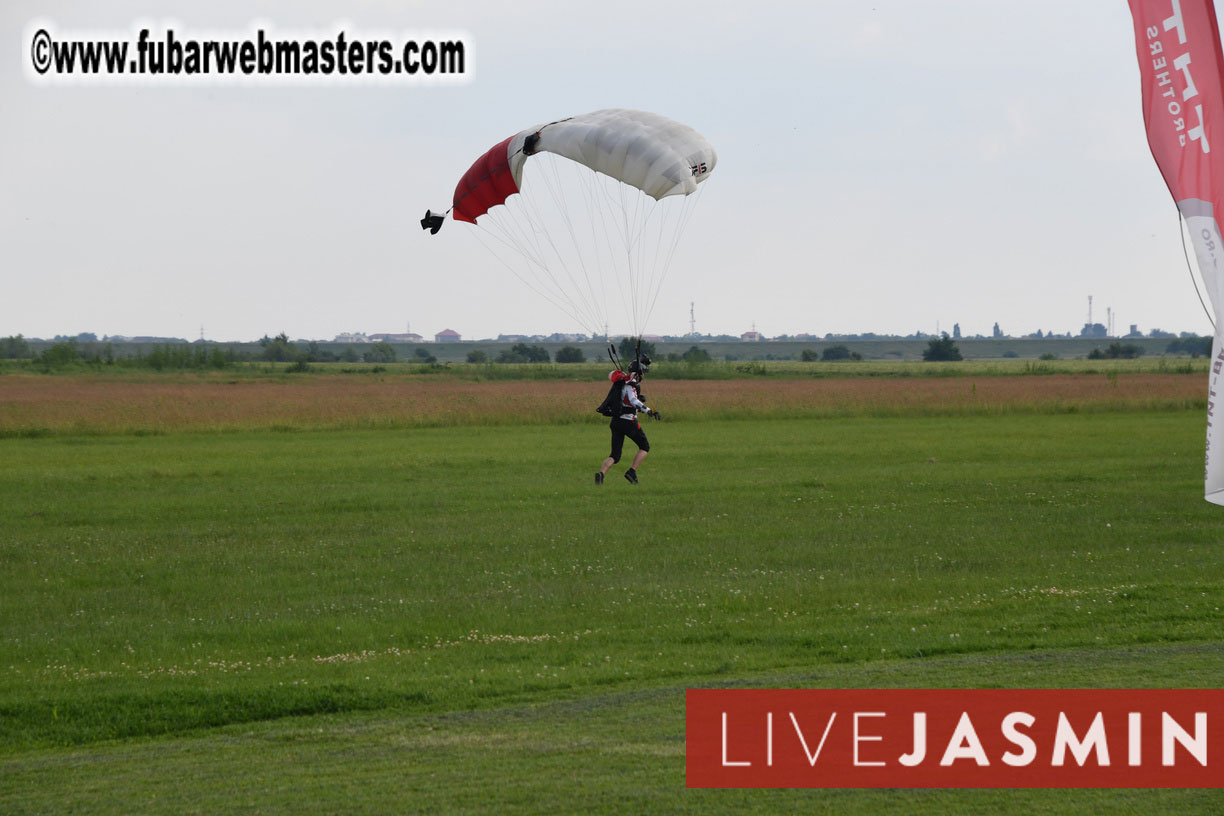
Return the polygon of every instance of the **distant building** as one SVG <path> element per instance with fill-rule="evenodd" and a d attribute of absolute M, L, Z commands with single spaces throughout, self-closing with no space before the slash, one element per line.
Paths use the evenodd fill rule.
<path fill-rule="evenodd" d="M 740 336 L 740 340 L 746 342 L 759 342 L 763 339 L 760 333 L 754 330 L 744 333 Z"/>
<path fill-rule="evenodd" d="M 461 334 L 450 329 L 445 329 L 435 335 L 435 342 L 441 343 L 446 342 L 457 342 L 461 341 Z"/>
<path fill-rule="evenodd" d="M 369 335 L 370 340 L 380 342 L 410 342 L 414 343 L 423 341 L 423 337 L 419 334 L 407 332 L 409 333 L 378 333 Z"/>
<path fill-rule="evenodd" d="M 337 335 L 333 342 L 342 343 L 367 343 L 371 341 L 364 333 L 346 332 Z"/>

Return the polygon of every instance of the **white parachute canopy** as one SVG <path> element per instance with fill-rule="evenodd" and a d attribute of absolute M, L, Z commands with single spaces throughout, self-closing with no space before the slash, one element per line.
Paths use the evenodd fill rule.
<path fill-rule="evenodd" d="M 657 114 L 625 109 L 607 109 L 529 128 L 494 146 L 474 163 L 457 185 L 452 208 L 455 219 L 477 225 L 469 231 L 513 274 L 538 296 L 555 305 L 593 337 L 621 330 L 640 336 L 646 328 L 701 188 L 718 161 L 713 147 L 694 129 Z M 421 226 L 437 231 L 442 218 L 428 213 Z"/>

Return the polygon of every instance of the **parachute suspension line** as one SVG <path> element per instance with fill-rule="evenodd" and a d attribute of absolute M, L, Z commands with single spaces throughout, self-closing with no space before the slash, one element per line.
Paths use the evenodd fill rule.
<path fill-rule="evenodd" d="M 690 206 L 689 198 L 693 196 L 685 196 L 668 209 L 675 211 L 670 218 L 662 219 L 655 248 L 654 280 L 652 284 L 651 296 L 647 305 L 646 319 L 649 320 L 652 315 L 664 282 L 670 269 L 676 243 L 678 239 L 678 233 L 685 221 L 684 214 Z M 672 241 L 665 251 L 663 245 L 664 234 L 668 232 L 672 235 Z M 674 222 L 674 227 L 670 222 Z"/>
<path fill-rule="evenodd" d="M 635 337 L 640 337 L 640 326 L 638 316 L 638 311 L 640 300 L 640 283 L 632 248 L 632 230 L 630 216 L 630 206 L 626 199 L 626 187 L 622 186 L 617 189 L 621 204 L 622 221 L 624 229 L 622 235 L 630 294 L 630 327 Z M 636 210 L 633 211 L 634 219 L 636 219 Z"/>
<path fill-rule="evenodd" d="M 581 186 L 588 214 L 588 221 L 590 228 L 600 290 L 596 297 L 599 303 L 604 304 L 603 313 L 604 320 L 602 325 L 606 335 L 609 331 L 608 322 L 609 314 L 607 304 L 611 301 L 607 286 L 610 279 L 619 296 L 623 299 L 623 293 L 616 284 L 615 276 L 616 264 L 608 221 L 609 209 L 603 204 L 602 189 L 610 182 L 598 174 L 583 174 L 579 171 L 575 176 L 583 182 Z M 602 229 L 602 241 L 600 237 Z"/>
<path fill-rule="evenodd" d="M 508 226 L 495 219 L 485 219 L 488 235 L 522 258 L 527 269 L 538 268 L 544 261 L 531 253 L 531 247 L 525 235 L 517 239 L 510 231 Z M 521 274 L 519 269 L 505 260 L 502 255 L 491 248 L 481 237 L 480 230 L 471 230 L 472 234 L 517 278 L 536 294 L 581 323 L 582 321 L 573 313 L 571 308 L 564 298 L 558 298 L 556 292 L 547 291 L 542 278 L 538 274 L 534 280 Z"/>
<path fill-rule="evenodd" d="M 1198 284 L 1193 267 L 1190 260 L 1186 242 L 1185 229 L 1183 229 L 1183 220 L 1180 208 L 1177 208 L 1179 224 L 1178 232 L 1181 237 L 1182 243 L 1187 269 L 1199 300 L 1210 324 L 1215 332 L 1215 323 L 1199 289 Z"/>
<path fill-rule="evenodd" d="M 630 217 L 631 211 L 626 187 L 622 185 L 616 188 L 620 209 L 618 210 L 619 218 L 618 230 L 621 241 L 618 251 L 618 257 L 622 251 L 621 261 L 624 265 L 624 273 L 629 296 L 628 306 L 629 330 L 634 337 L 638 335 L 638 327 L 636 309 L 639 298 L 637 274 L 631 249 L 631 226 Z"/>
<path fill-rule="evenodd" d="M 649 217 L 649 203 L 655 200 L 644 195 L 635 195 L 631 237 L 627 252 L 633 257 L 635 264 L 634 273 L 637 279 L 638 298 L 635 302 L 635 337 L 639 338 L 646 327 L 644 311 L 644 305 L 649 296 L 649 283 L 648 268 L 640 248 L 645 225 Z"/>
<path fill-rule="evenodd" d="M 609 277 L 617 292 L 624 312 L 633 323 L 634 283 L 632 276 L 632 258 L 622 259 L 617 247 L 626 242 L 627 225 L 626 206 L 624 197 L 626 186 L 618 181 L 610 180 L 605 182 L 600 180 L 594 191 L 605 233 L 605 244 L 608 254 L 610 273 Z M 609 184 L 616 186 L 616 194 L 610 189 Z M 612 232 L 616 233 L 615 240 Z M 631 324 L 630 329 L 635 330 Z"/>
<path fill-rule="evenodd" d="M 647 321 L 652 314 L 659 294 L 662 290 L 662 286 L 670 269 L 676 252 L 681 242 L 683 235 L 703 193 L 704 187 L 700 186 L 695 192 L 683 198 L 676 210 L 676 226 L 669 229 L 671 236 L 670 246 L 667 251 L 666 259 L 662 263 L 660 276 L 649 305 L 647 316 Z M 660 237 L 660 245 L 662 242 L 663 232 L 661 226 Z"/>
<path fill-rule="evenodd" d="M 663 237 L 669 230 L 674 234 L 676 227 L 672 226 L 673 222 L 679 224 L 677 213 L 681 214 L 688 205 L 688 196 L 684 196 L 680 201 L 666 203 L 657 201 L 656 207 L 662 210 L 653 243 L 653 250 L 648 291 L 648 297 L 643 305 L 645 321 L 649 321 L 652 315 L 670 266 L 670 256 L 665 254 L 663 248 Z"/>
<path fill-rule="evenodd" d="M 651 257 L 650 280 L 648 288 L 650 296 L 646 305 L 645 322 L 650 320 L 668 270 L 669 262 L 665 261 L 662 249 L 664 236 L 669 230 L 675 232 L 669 225 L 670 220 L 669 211 L 683 212 L 688 203 L 688 196 L 684 196 L 682 201 L 669 205 L 661 201 L 655 202 L 651 215 L 659 211 L 658 227 L 654 234 L 653 251 Z"/>
<path fill-rule="evenodd" d="M 608 313 L 606 287 L 601 284 L 605 281 L 605 263 L 601 249 L 607 243 L 597 240 L 596 220 L 601 214 L 596 206 L 596 201 L 592 187 L 600 182 L 600 176 L 579 168 L 577 164 L 564 163 L 560 160 L 554 160 L 553 164 L 558 170 L 564 167 L 574 188 L 578 191 L 581 205 L 581 211 L 585 216 L 585 222 L 578 225 L 590 230 L 590 243 L 583 240 L 579 240 L 578 231 L 569 216 L 569 210 L 564 201 L 558 201 L 558 207 L 565 210 L 565 215 L 575 249 L 583 259 L 583 285 L 576 288 L 591 306 L 591 315 L 594 322 L 590 328 L 592 337 L 607 332 Z M 576 201 L 572 204 L 576 209 L 580 202 Z M 590 248 L 584 252 L 583 245 Z"/>
<path fill-rule="evenodd" d="M 491 237 L 495 239 L 509 250 L 518 255 L 529 265 L 534 266 L 542 262 L 532 252 L 528 242 L 523 238 L 517 238 L 510 232 L 510 227 L 513 223 L 512 215 L 506 214 L 507 223 L 503 223 L 499 218 L 486 218 L 483 226 Z"/>
<path fill-rule="evenodd" d="M 627 307 L 626 293 L 617 271 L 619 265 L 612 232 L 618 225 L 613 217 L 612 202 L 608 187 L 611 182 L 595 174 L 587 178 L 591 209 L 598 217 L 598 225 L 602 230 L 602 240 L 598 242 L 601 260 L 601 273 L 603 273 L 605 260 L 608 274 L 601 274 L 601 280 L 604 285 L 604 303 L 610 302 L 606 286 L 611 285 L 623 307 Z M 592 224 L 593 234 L 596 226 L 594 218 Z"/>
<path fill-rule="evenodd" d="M 640 299 L 637 303 L 638 337 L 648 324 L 649 314 L 648 308 L 650 301 L 657 295 L 657 259 L 649 254 L 650 243 L 649 236 L 655 222 L 655 216 L 662 206 L 659 201 L 647 196 L 638 196 L 639 207 L 635 214 L 635 228 L 632 251 L 638 262 L 638 268 Z"/>
<path fill-rule="evenodd" d="M 606 286 L 607 277 L 604 273 L 606 265 L 605 252 L 609 250 L 611 242 L 607 224 L 607 207 L 601 206 L 597 188 L 603 178 L 596 173 L 583 173 L 579 166 L 566 164 L 575 189 L 575 198 L 580 198 L 583 212 L 586 218 L 585 228 L 590 231 L 590 254 L 582 256 L 590 262 L 583 267 L 586 277 L 586 295 L 593 306 L 592 313 L 598 317 L 590 328 L 593 336 L 599 336 L 607 333 L 608 312 L 606 305 L 608 301 Z M 582 245 L 577 239 L 577 231 L 572 228 L 575 245 Z M 600 239 L 600 228 L 603 232 L 603 240 Z M 579 202 L 573 202 L 576 209 Z"/>
<path fill-rule="evenodd" d="M 569 236 L 569 246 L 573 249 L 577 264 L 585 270 L 585 261 L 580 245 L 574 232 L 568 209 L 562 200 L 560 189 L 560 180 L 557 174 L 557 168 L 548 162 L 540 162 L 536 168 L 537 172 L 535 177 L 547 191 L 554 207 Z M 545 231 L 546 238 L 561 270 L 571 285 L 568 289 L 555 282 L 559 291 L 567 293 L 575 291 L 574 295 L 570 296 L 575 309 L 591 314 L 593 305 L 578 292 L 571 263 L 567 263 L 568 257 L 554 239 L 550 231 Z M 543 214 L 537 211 L 537 224 L 543 220 Z"/>
<path fill-rule="evenodd" d="M 642 303 L 645 299 L 644 284 L 642 277 L 641 260 L 635 249 L 640 229 L 644 195 L 636 193 L 629 193 L 630 188 L 622 184 L 619 190 L 624 209 L 625 239 L 625 254 L 628 272 L 632 283 L 632 328 L 634 336 L 640 338 L 643 329 L 642 316 Z M 632 205 L 625 201 L 626 196 L 632 196 Z"/>
<path fill-rule="evenodd" d="M 479 230 L 471 230 L 477 241 L 523 284 L 540 297 L 577 322 L 581 324 L 582 320 L 577 315 L 573 314 L 565 303 L 557 301 L 546 292 L 539 290 L 532 281 L 522 276 L 516 268 L 505 260 L 499 253 L 494 250 L 480 237 Z"/>
<path fill-rule="evenodd" d="M 583 314 L 583 319 L 579 321 L 585 329 L 599 324 L 600 316 L 596 305 L 570 294 L 571 289 L 564 286 L 550 264 L 545 262 L 540 267 L 559 298 L 563 299 L 570 304 L 569 312 Z M 553 231 L 546 229 L 536 229 L 534 225 L 548 223 L 548 218 L 542 211 L 536 196 L 520 196 L 523 208 L 531 210 L 527 214 L 531 220 L 533 234 L 543 236 L 553 257 L 572 284 L 574 280 L 566 255 L 554 240 Z M 550 192 L 554 205 L 562 220 L 568 220 L 568 211 L 562 196 L 550 186 L 546 171 L 541 167 L 536 175 L 541 178 L 541 182 Z M 582 264 L 581 249 L 568 224 L 566 229 L 570 229 L 572 244 Z"/>
<path fill-rule="evenodd" d="M 524 270 L 533 276 L 529 278 L 500 258 L 516 277 L 536 293 L 584 326 L 591 322 L 591 318 L 566 295 L 564 287 L 560 285 L 553 274 L 547 257 L 548 251 L 540 242 L 541 231 L 535 229 L 532 224 L 538 222 L 538 218 L 532 220 L 519 212 L 519 207 L 528 208 L 533 204 L 526 198 L 519 196 L 515 205 L 508 204 L 482 218 L 482 225 L 488 227 L 491 236 L 500 238 L 503 245 L 511 249 L 524 260 Z M 551 239 L 545 231 L 544 238 Z"/>
<path fill-rule="evenodd" d="M 593 182 L 592 191 L 601 216 L 600 222 L 605 232 L 605 240 L 602 244 L 607 250 L 611 275 L 605 276 L 604 280 L 610 280 L 615 287 L 624 311 L 630 322 L 630 330 L 634 335 L 639 334 L 641 329 L 640 304 L 642 300 L 639 264 L 635 263 L 633 252 L 635 237 L 640 230 L 634 228 L 641 220 L 640 216 L 643 194 L 620 182 L 595 174 L 601 180 L 597 183 Z M 629 205 L 626 195 L 634 196 L 634 206 Z M 623 256 L 618 246 L 623 248 Z M 613 231 L 617 234 L 614 240 Z"/>
<path fill-rule="evenodd" d="M 577 280 L 571 270 L 567 266 L 567 270 L 576 298 L 584 303 L 593 320 L 598 321 L 601 314 L 599 297 L 595 294 L 592 284 L 592 266 L 598 261 L 597 257 L 588 258 L 579 237 L 574 221 L 571 216 L 572 206 L 568 206 L 563 193 L 565 181 L 562 177 L 561 163 L 549 157 L 548 170 L 552 175 L 549 189 L 556 207 L 565 223 L 573 250 L 582 273 L 582 281 Z M 581 177 L 570 170 L 567 175 L 577 178 Z"/>

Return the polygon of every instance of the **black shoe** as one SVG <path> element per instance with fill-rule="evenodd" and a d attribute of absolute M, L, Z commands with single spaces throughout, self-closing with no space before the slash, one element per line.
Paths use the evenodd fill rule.
<path fill-rule="evenodd" d="M 597 472 L 595 475 L 595 485 L 602 485 L 604 481 L 604 474 L 601 472 Z"/>
<path fill-rule="evenodd" d="M 634 469 L 630 469 L 625 472 L 624 477 L 627 480 L 632 484 L 637 485 L 638 481 L 636 473 Z"/>

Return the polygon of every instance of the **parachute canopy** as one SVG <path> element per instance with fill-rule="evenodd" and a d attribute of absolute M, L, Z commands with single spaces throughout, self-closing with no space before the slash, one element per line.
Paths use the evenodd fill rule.
<path fill-rule="evenodd" d="M 476 161 L 458 183 L 454 194 L 453 211 L 455 219 L 475 223 L 476 219 L 520 190 L 524 164 L 529 156 L 544 152 L 558 155 L 638 189 L 655 199 L 692 193 L 714 168 L 718 158 L 712 146 L 692 128 L 657 114 L 627 109 L 606 109 L 526 129 L 494 146 Z"/>
<path fill-rule="evenodd" d="M 654 113 L 625 109 L 605 109 L 527 128 L 500 142 L 478 158 L 457 183 L 448 215 L 479 227 L 468 231 L 531 290 L 572 317 L 590 336 L 607 336 L 612 329 L 640 336 L 652 311 L 701 184 L 715 168 L 718 156 L 709 142 L 691 127 Z M 421 227 L 437 234 L 446 215 L 427 211 Z"/>

